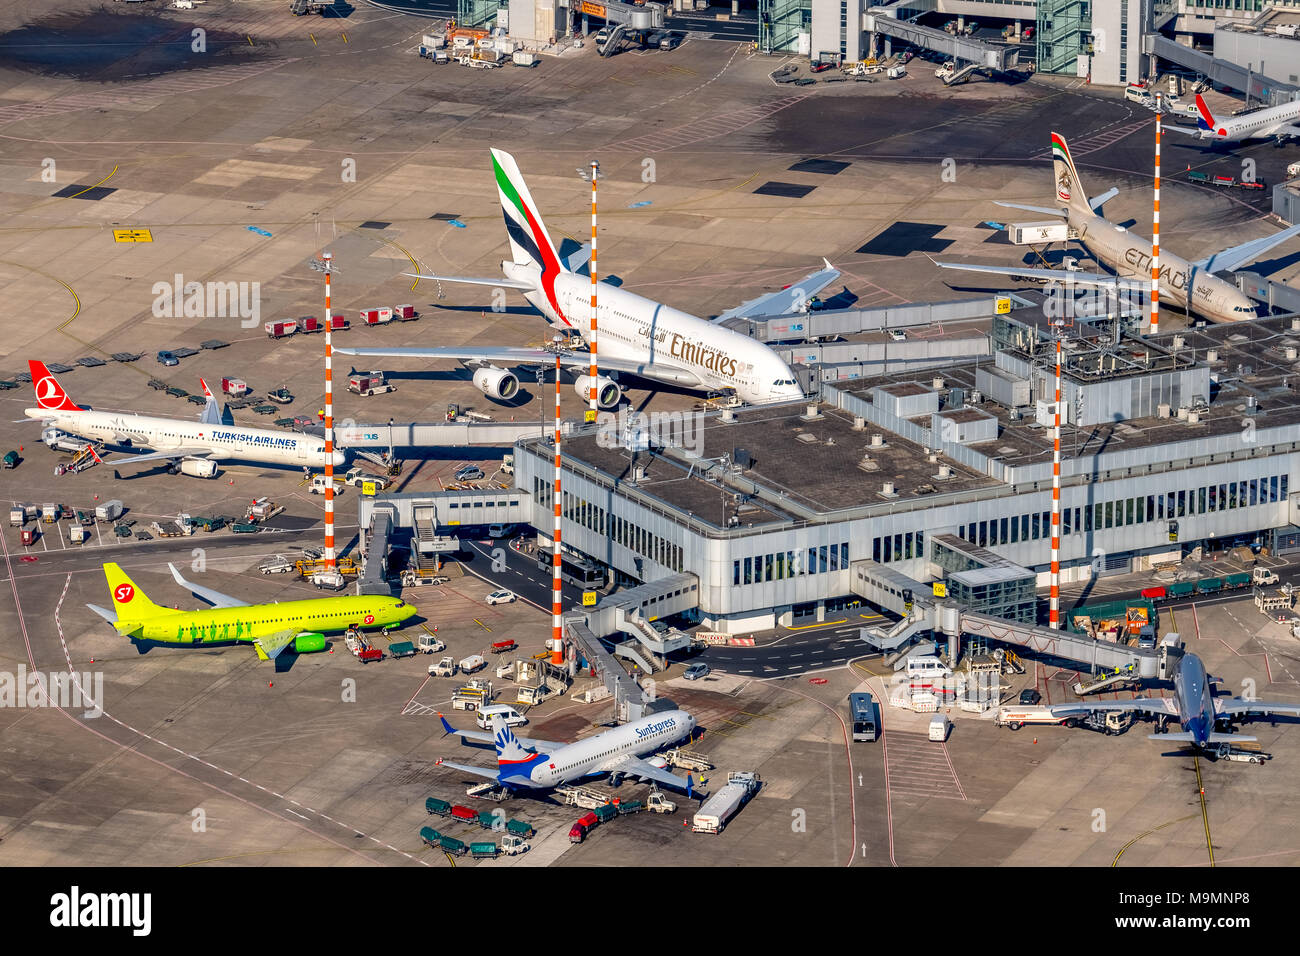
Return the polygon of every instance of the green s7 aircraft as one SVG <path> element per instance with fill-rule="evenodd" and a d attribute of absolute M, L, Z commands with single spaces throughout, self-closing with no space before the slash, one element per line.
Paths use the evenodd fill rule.
<path fill-rule="evenodd" d="M 192 611 L 179 610 L 158 605 L 151 601 L 116 563 L 108 563 L 103 566 L 115 611 L 91 604 L 87 606 L 114 626 L 118 633 L 134 640 L 181 646 L 228 642 L 252 642 L 261 660 L 271 660 L 292 643 L 297 654 L 325 649 L 324 632 L 341 632 L 350 629 L 378 628 L 403 622 L 417 613 L 416 608 L 395 597 L 374 595 L 338 596 L 265 604 L 252 604 L 184 579 L 174 566 L 168 565 L 176 581 L 213 607 Z"/>

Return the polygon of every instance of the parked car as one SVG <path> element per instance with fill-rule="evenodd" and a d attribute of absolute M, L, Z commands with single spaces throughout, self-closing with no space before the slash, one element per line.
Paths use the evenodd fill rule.
<path fill-rule="evenodd" d="M 513 525 L 509 524 L 491 524 L 488 530 L 489 537 L 495 539 L 509 537 L 513 529 Z"/>
<path fill-rule="evenodd" d="M 516 595 L 511 591 L 507 589 L 499 589 L 490 593 L 485 600 L 488 605 L 496 605 L 502 603 L 510 603 L 516 601 Z"/>
<path fill-rule="evenodd" d="M 160 350 L 157 354 L 157 362 L 162 365 L 167 366 L 175 366 L 179 365 L 179 360 L 173 352 L 166 350 Z"/>
<path fill-rule="evenodd" d="M 1022 691 L 1019 698 L 1019 704 L 1023 706 L 1031 706 L 1039 704 L 1041 700 L 1041 693 L 1035 689 L 1030 688 Z"/>
<path fill-rule="evenodd" d="M 707 663 L 697 662 L 687 667 L 683 675 L 684 679 L 689 680 L 698 680 L 708 675 L 711 671 L 710 667 Z"/>
<path fill-rule="evenodd" d="M 479 480 L 485 477 L 484 472 L 477 466 L 468 465 L 459 469 L 455 474 L 455 480 L 461 482 L 473 480 Z"/>

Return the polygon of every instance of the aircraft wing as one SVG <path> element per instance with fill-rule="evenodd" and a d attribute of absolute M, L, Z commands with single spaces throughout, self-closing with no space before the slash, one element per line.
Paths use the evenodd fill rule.
<path fill-rule="evenodd" d="M 532 283 L 520 280 L 512 280 L 504 277 L 490 278 L 461 277 L 430 274 L 404 273 L 405 276 L 414 278 L 440 281 L 524 290 L 531 291 L 537 287 Z"/>
<path fill-rule="evenodd" d="M 206 456 L 212 452 L 211 447 L 199 447 L 177 448 L 112 459 L 111 463 L 115 465 L 163 459 L 176 459 L 186 457 Z"/>
<path fill-rule="evenodd" d="M 554 365 L 556 353 L 544 349 L 488 346 L 484 347 L 334 348 L 335 353 L 359 356 L 436 359 L 453 359 L 468 363 L 514 365 Z M 603 371 L 610 371 L 634 375 L 653 381 L 690 387 L 700 385 L 699 377 L 687 370 L 656 363 L 642 363 L 599 356 L 599 368 Z M 568 368 L 589 369 L 590 357 L 586 351 L 560 352 L 561 364 Z"/>
<path fill-rule="evenodd" d="M 735 318 L 750 319 L 785 315 L 805 311 L 809 300 L 818 292 L 839 278 L 841 273 L 824 258 L 824 268 L 807 276 L 795 283 L 782 289 L 762 295 L 724 312 L 712 320 L 716 324 Z"/>
<path fill-rule="evenodd" d="M 299 632 L 297 629 L 289 629 L 255 640 L 253 644 L 260 660 L 273 660 L 290 644 L 292 643 Z M 173 567 L 173 574 L 177 573 Z"/>
<path fill-rule="evenodd" d="M 942 268 L 1005 276 L 1050 279 L 1070 281 L 1077 285 L 1089 285 L 1107 287 L 1132 287 L 1136 289 L 1149 288 L 1149 282 L 1144 285 L 1140 280 L 1122 278 L 1114 276 L 1055 269 L 1047 269 L 1031 267 L 987 266 L 964 263 L 935 262 Z"/>
<path fill-rule="evenodd" d="M 1300 127 L 1293 124 L 1283 124 L 1269 130 L 1268 135 L 1276 137 L 1300 137 Z"/>
<path fill-rule="evenodd" d="M 649 762 L 630 754 L 626 754 L 611 759 L 600 766 L 600 772 L 609 773 L 617 772 L 662 784 L 683 792 L 690 793 L 694 792 L 694 782 L 691 776 L 683 778 L 665 769 L 658 768 Z"/>
<path fill-rule="evenodd" d="M 995 204 L 1000 206 L 1045 214 L 1055 216 L 1059 218 L 1065 218 L 1067 214 L 1061 209 L 1021 204 L 1004 201 L 995 201 Z"/>
<path fill-rule="evenodd" d="M 207 402 L 200 418 L 200 423 L 214 425 L 222 424 L 221 410 L 217 401 L 203 379 L 199 378 L 202 390 Z"/>
<path fill-rule="evenodd" d="M 1300 705 L 1258 700 L 1249 700 L 1241 698 L 1216 698 L 1214 702 L 1216 713 L 1225 716 L 1243 716 L 1256 715 L 1287 714 L 1300 716 Z"/>
<path fill-rule="evenodd" d="M 1176 701 L 1172 698 L 1135 698 L 1128 700 L 1082 702 L 1058 705 L 1053 705 L 1048 708 L 1055 716 L 1062 716 L 1101 711 L 1138 711 L 1159 716 L 1179 716 Z"/>
<path fill-rule="evenodd" d="M 456 735 L 466 739 L 482 742 L 491 745 L 495 743 L 494 734 L 486 731 L 457 729 L 450 724 L 443 715 L 439 713 L 446 735 Z M 536 738 L 529 738 L 515 733 L 515 737 L 525 748 L 540 752 L 544 750 L 554 750 L 567 745 L 562 742 L 549 741 Z"/>
<path fill-rule="evenodd" d="M 1300 223 L 1273 235 L 1260 238 L 1232 247 L 1198 260 L 1192 263 L 1194 268 L 1203 269 L 1211 273 L 1225 270 L 1232 271 L 1258 258 L 1274 247 L 1300 234 Z"/>
<path fill-rule="evenodd" d="M 462 764 L 452 762 L 439 759 L 435 762 L 437 766 L 449 767 L 460 771 L 486 778 L 495 782 L 499 782 L 499 772 L 488 768 Z"/>
<path fill-rule="evenodd" d="M 215 607 L 222 608 L 241 607 L 248 606 L 248 602 L 225 594 L 214 589 L 193 583 L 185 579 L 173 565 L 169 563 L 168 566 L 176 582 L 189 590 L 196 596 Z"/>
<path fill-rule="evenodd" d="M 1201 138 L 1202 131 L 1198 128 L 1189 127 L 1176 124 L 1162 124 L 1162 131 L 1173 131 L 1199 138 Z"/>

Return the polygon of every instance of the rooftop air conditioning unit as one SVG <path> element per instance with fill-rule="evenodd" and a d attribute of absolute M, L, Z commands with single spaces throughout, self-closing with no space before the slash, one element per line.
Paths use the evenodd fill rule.
<path fill-rule="evenodd" d="M 1206 363 L 1213 363 L 1218 361 L 1218 349 L 1209 349 L 1206 353 Z"/>
<path fill-rule="evenodd" d="M 865 418 L 862 416 L 855 416 L 853 424 L 853 430 L 858 431 L 865 430 L 866 422 Z"/>
<path fill-rule="evenodd" d="M 894 482 L 884 482 L 882 486 L 881 497 L 892 498 L 897 497 L 897 495 Z"/>
<path fill-rule="evenodd" d="M 881 448 L 886 447 L 883 434 L 878 433 L 873 433 L 871 437 L 871 448 Z"/>

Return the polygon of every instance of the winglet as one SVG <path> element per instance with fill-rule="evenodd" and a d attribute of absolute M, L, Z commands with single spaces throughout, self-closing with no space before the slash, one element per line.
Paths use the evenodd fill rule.
<path fill-rule="evenodd" d="M 168 563 L 168 567 L 175 581 L 182 586 L 188 588 L 189 584 L 172 563 Z"/>
<path fill-rule="evenodd" d="M 823 256 L 823 261 L 824 265 L 827 270 L 834 270 L 834 268 L 827 258 Z"/>
<path fill-rule="evenodd" d="M 455 729 L 451 726 L 442 713 L 439 713 L 438 716 L 441 721 L 445 731 L 445 735 L 451 735 L 455 733 Z"/>

